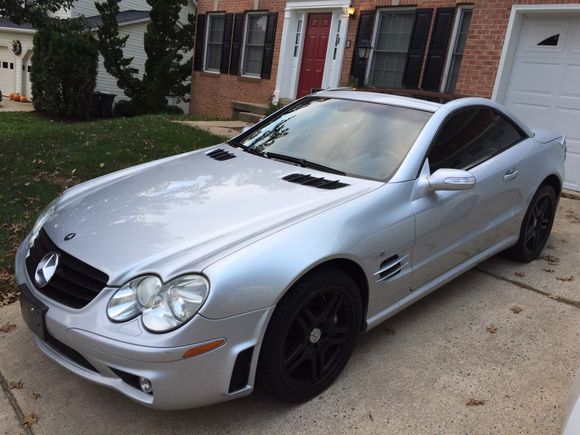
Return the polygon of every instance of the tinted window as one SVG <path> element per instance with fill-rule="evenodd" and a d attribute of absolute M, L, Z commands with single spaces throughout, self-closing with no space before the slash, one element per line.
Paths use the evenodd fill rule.
<path fill-rule="evenodd" d="M 240 144 L 266 157 L 268 153 L 274 153 L 323 165 L 350 175 L 383 180 L 390 178 L 399 166 L 432 114 L 428 112 L 393 106 L 357 101 L 323 98 L 310 98 L 303 100 L 240 139 Z"/>
<path fill-rule="evenodd" d="M 523 139 L 525 136 L 505 118 L 494 110 L 487 108 L 472 108 L 459 111 L 451 116 L 445 123 L 438 135 L 428 157 L 432 172 L 441 168 L 467 169 L 489 158 Z"/>

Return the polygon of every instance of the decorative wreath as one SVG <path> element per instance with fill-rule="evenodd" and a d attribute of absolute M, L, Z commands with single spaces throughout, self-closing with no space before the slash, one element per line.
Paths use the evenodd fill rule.
<path fill-rule="evenodd" d="M 13 40 L 11 44 L 11 48 L 13 53 L 18 56 L 22 53 L 22 46 L 20 41 L 18 40 Z"/>

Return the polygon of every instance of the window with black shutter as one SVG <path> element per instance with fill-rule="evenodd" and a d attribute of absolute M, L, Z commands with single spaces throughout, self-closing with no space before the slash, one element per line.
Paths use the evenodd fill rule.
<path fill-rule="evenodd" d="M 203 67 L 203 60 L 204 48 L 205 44 L 204 41 L 206 22 L 206 15 L 202 14 L 197 16 L 196 29 L 195 45 L 194 58 L 194 71 L 201 71 Z"/>
<path fill-rule="evenodd" d="M 361 70 L 363 67 L 363 62 L 359 59 L 356 47 L 364 40 L 371 41 L 372 39 L 375 11 L 361 11 L 357 32 L 351 66 L 351 75 L 357 78 L 364 77 L 365 71 Z"/>
<path fill-rule="evenodd" d="M 225 23 L 225 14 L 207 14 L 208 19 L 206 37 L 206 46 L 205 53 L 204 70 L 210 72 L 220 72 L 222 59 L 222 53 L 224 37 Z"/>
<path fill-rule="evenodd" d="M 422 84 L 422 89 L 430 91 L 439 91 L 445 60 L 445 56 L 449 43 L 451 29 L 453 22 L 454 8 L 439 8 L 436 12 L 430 44 L 425 66 Z"/>
<path fill-rule="evenodd" d="M 242 75 L 257 77 L 261 76 L 268 17 L 266 13 L 256 12 L 258 13 L 248 13 L 246 17 L 246 23 L 242 67 Z"/>
<path fill-rule="evenodd" d="M 265 38 L 262 64 L 261 77 L 263 79 L 270 79 L 273 60 L 274 47 L 275 41 L 278 13 L 268 13 L 267 20 L 266 34 Z"/>
<path fill-rule="evenodd" d="M 415 15 L 415 19 L 405 66 L 402 82 L 403 87 L 414 89 L 418 87 L 429 31 L 433 13 L 433 9 L 417 9 Z"/>
<path fill-rule="evenodd" d="M 245 14 L 239 13 L 234 15 L 234 19 L 232 40 L 230 60 L 229 67 L 229 74 L 234 75 L 238 75 L 240 68 L 240 62 L 242 46 L 243 34 L 244 18 Z"/>

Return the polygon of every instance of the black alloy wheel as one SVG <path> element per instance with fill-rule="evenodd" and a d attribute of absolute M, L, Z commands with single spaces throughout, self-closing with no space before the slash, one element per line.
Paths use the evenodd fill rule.
<path fill-rule="evenodd" d="M 554 189 L 548 185 L 542 185 L 535 194 L 529 206 L 523 221 L 518 242 L 509 252 L 515 259 L 526 262 L 532 261 L 539 257 L 549 238 L 553 224 L 557 203 L 556 195 Z"/>
<path fill-rule="evenodd" d="M 352 353 L 357 338 L 361 330 L 361 305 L 360 294 L 354 281 L 343 271 L 336 269 L 323 269 L 312 274 L 297 283 L 277 306 L 265 336 L 260 357 L 258 376 L 262 379 L 262 384 L 282 400 L 293 402 L 301 402 L 316 396 L 330 385 L 343 369 Z"/>

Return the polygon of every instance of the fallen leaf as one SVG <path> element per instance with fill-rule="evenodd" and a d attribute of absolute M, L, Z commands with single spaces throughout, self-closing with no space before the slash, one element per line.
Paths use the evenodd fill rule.
<path fill-rule="evenodd" d="M 558 296 L 553 294 L 549 294 L 548 296 L 549 298 L 554 300 L 558 300 Z"/>
<path fill-rule="evenodd" d="M 558 257 L 551 255 L 543 255 L 539 258 L 541 259 L 548 262 L 548 264 L 553 265 L 557 264 L 561 261 L 560 260 Z"/>
<path fill-rule="evenodd" d="M 498 329 L 496 325 L 492 324 L 490 324 L 490 325 L 486 327 L 486 331 L 490 333 L 494 334 L 496 333 Z"/>
<path fill-rule="evenodd" d="M 9 385 L 9 389 L 22 389 L 24 385 L 22 381 L 23 380 L 20 380 L 16 382 L 10 382 Z"/>
<path fill-rule="evenodd" d="M 544 268 L 542 270 L 547 273 L 554 273 L 554 269 Z"/>
<path fill-rule="evenodd" d="M 22 425 L 30 427 L 38 422 L 38 416 L 35 414 L 29 414 L 31 415 L 27 415 L 22 418 Z"/>
<path fill-rule="evenodd" d="M 525 276 L 525 273 L 523 272 L 516 272 L 513 274 L 517 277 L 521 277 L 520 278 Z"/>
<path fill-rule="evenodd" d="M 32 392 L 32 397 L 35 401 L 36 400 L 42 397 L 39 393 L 35 392 Z"/>
<path fill-rule="evenodd" d="M 513 313 L 518 314 L 524 310 L 520 307 L 516 305 L 515 305 L 510 308 L 510 309 Z"/>
<path fill-rule="evenodd" d="M 466 406 L 481 406 L 485 404 L 485 401 L 483 400 L 470 398 L 466 404 Z"/>
<path fill-rule="evenodd" d="M 7 322 L 2 325 L 0 325 L 0 332 L 3 333 L 7 333 L 16 328 L 16 326 L 15 324 L 10 322 Z"/>
<path fill-rule="evenodd" d="M 371 412 L 370 411 L 368 415 L 371 422 L 374 422 L 374 418 Z"/>
<path fill-rule="evenodd" d="M 574 276 L 570 275 L 572 276 L 564 277 L 556 277 L 557 280 L 565 282 L 573 282 L 575 280 Z"/>

